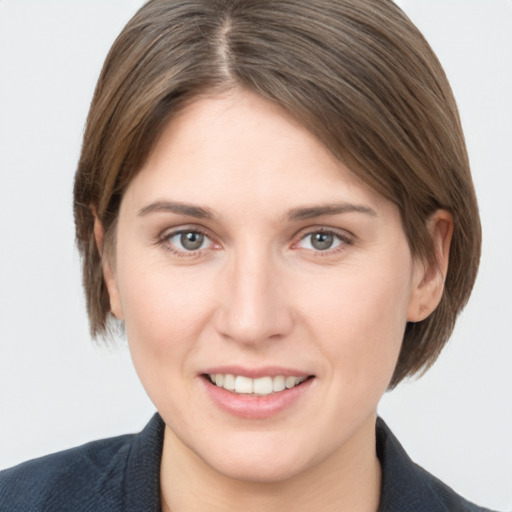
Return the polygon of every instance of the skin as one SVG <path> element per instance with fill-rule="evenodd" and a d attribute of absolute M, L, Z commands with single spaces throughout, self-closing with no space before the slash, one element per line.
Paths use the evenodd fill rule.
<path fill-rule="evenodd" d="M 363 184 L 312 135 L 280 108 L 250 92 L 236 89 L 224 95 L 198 98 L 168 125 L 143 168 L 130 183 L 121 202 L 113 258 L 104 258 L 104 275 L 109 290 L 113 315 L 124 321 L 133 361 L 142 383 L 166 423 L 161 473 L 162 509 L 179 511 L 212 510 L 282 510 L 283 506 L 299 510 L 377 510 L 381 475 L 375 448 L 376 405 L 388 386 L 398 357 L 406 322 L 423 320 L 436 307 L 441 297 L 451 234 L 451 218 L 447 212 L 438 211 L 429 222 L 438 262 L 428 266 L 412 257 L 396 206 Z M 311 376 L 307 389 L 283 411 L 264 419 L 244 419 L 220 409 L 205 391 L 204 369 L 229 364 L 251 369 L 272 366 L 297 369 Z M 208 210 L 212 218 L 201 218 L 156 207 L 163 202 L 184 203 Z M 346 212 L 314 214 L 311 218 L 289 218 L 298 209 L 344 203 Z M 201 250 L 189 251 L 181 243 L 180 231 L 205 233 Z M 312 236 L 320 231 L 333 233 L 331 249 L 319 250 Z M 101 250 L 102 227 L 96 221 L 96 238 Z"/>

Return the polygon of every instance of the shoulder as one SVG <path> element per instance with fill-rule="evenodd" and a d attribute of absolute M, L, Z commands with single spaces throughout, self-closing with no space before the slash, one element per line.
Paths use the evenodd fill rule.
<path fill-rule="evenodd" d="M 5 512 L 45 512 L 67 510 L 72 510 L 76 512 L 98 511 L 112 512 L 126 509 L 126 487 L 144 487 L 148 489 L 159 484 L 154 474 L 158 474 L 161 444 L 158 438 L 161 431 L 160 418 L 155 417 L 140 434 L 132 434 L 96 441 L 74 448 L 29 461 L 0 472 L 0 511 Z"/>
<path fill-rule="evenodd" d="M 421 467 L 415 464 L 415 471 L 419 478 L 423 480 L 429 488 L 434 492 L 436 496 L 443 504 L 447 510 L 455 512 L 493 512 L 488 509 L 477 505 L 468 501 L 457 493 L 451 488 Z"/>
<path fill-rule="evenodd" d="M 129 451 L 133 435 L 128 435 L 115 438 L 92 442 L 85 445 L 29 461 L 4 471 L 0 472 L 0 510 L 17 511 L 53 510 L 57 504 L 67 504 L 88 495 L 93 493 L 98 483 L 113 460 L 121 464 L 111 471 L 112 483 L 113 487 Z"/>
<path fill-rule="evenodd" d="M 467 501 L 448 486 L 422 468 L 411 460 L 401 445 L 382 419 L 378 417 L 377 424 L 377 450 L 382 469 L 382 482 L 381 503 L 378 512 L 493 512 Z"/>

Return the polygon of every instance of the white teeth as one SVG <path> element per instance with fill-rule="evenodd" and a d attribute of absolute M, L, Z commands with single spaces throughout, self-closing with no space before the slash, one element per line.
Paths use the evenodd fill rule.
<path fill-rule="evenodd" d="M 271 377 L 263 377 L 261 378 L 254 379 L 253 384 L 253 393 L 260 395 L 267 395 L 273 392 L 273 381 Z"/>
<path fill-rule="evenodd" d="M 281 391 L 285 389 L 285 380 L 286 380 L 284 376 L 277 376 L 273 378 L 273 392 L 277 392 Z"/>
<path fill-rule="evenodd" d="M 238 394 L 252 394 L 264 396 L 292 388 L 306 380 L 306 377 L 299 377 L 289 376 L 287 377 L 280 375 L 273 377 L 268 376 L 254 379 L 243 376 L 237 376 L 230 374 L 210 374 L 209 376 L 212 383 L 227 390 L 232 391 Z"/>
<path fill-rule="evenodd" d="M 237 376 L 235 380 L 235 392 L 239 394 L 249 394 L 253 393 L 253 379 L 247 377 L 241 376 Z"/>
<path fill-rule="evenodd" d="M 286 377 L 285 381 L 285 385 L 287 389 L 294 387 L 296 383 L 296 378 L 294 377 Z"/>
<path fill-rule="evenodd" d="M 226 390 L 230 390 L 231 391 L 235 390 L 235 379 L 234 375 L 230 374 L 226 374 L 225 376 L 224 374 L 224 381 L 223 386 Z"/>

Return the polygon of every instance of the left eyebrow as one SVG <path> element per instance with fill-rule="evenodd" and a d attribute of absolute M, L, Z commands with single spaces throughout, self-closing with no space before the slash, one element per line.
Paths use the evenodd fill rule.
<path fill-rule="evenodd" d="M 335 204 L 330 204 L 307 207 L 297 208 L 292 209 L 288 214 L 288 219 L 292 221 L 297 221 L 309 219 L 326 215 L 334 215 L 353 212 L 366 214 L 376 218 L 378 215 L 372 208 L 362 205 L 347 203 L 333 203 Z"/>

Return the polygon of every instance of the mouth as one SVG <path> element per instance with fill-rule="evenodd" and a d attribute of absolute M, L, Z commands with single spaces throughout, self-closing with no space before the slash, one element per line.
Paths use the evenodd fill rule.
<path fill-rule="evenodd" d="M 205 385 L 206 395 L 223 411 L 233 416 L 249 420 L 262 420 L 281 417 L 286 411 L 290 411 L 310 395 L 317 376 L 305 373 L 300 370 L 294 370 L 290 368 L 274 367 L 246 368 L 232 366 L 206 369 L 200 376 Z"/>
<path fill-rule="evenodd" d="M 267 396 L 298 387 L 306 381 L 313 378 L 313 376 L 288 376 L 282 375 L 268 376 L 264 376 L 257 378 L 251 378 L 246 376 L 240 375 L 218 373 L 214 374 L 211 373 L 203 375 L 210 383 L 218 387 L 238 395 L 261 396 Z"/>

